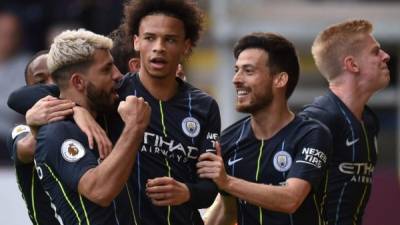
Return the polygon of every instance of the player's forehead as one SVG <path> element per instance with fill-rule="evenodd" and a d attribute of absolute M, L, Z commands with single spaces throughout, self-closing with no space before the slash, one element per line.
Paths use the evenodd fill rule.
<path fill-rule="evenodd" d="M 93 56 L 94 61 L 94 65 L 98 66 L 99 67 L 103 67 L 109 65 L 114 63 L 112 62 L 114 62 L 110 52 L 108 49 L 96 49 Z"/>
<path fill-rule="evenodd" d="M 255 66 L 260 65 L 264 65 L 266 64 L 268 59 L 268 55 L 266 51 L 262 49 L 256 48 L 249 48 L 244 50 L 239 54 L 235 64 L 237 67 L 241 67 L 247 65 L 251 65 Z"/>
<path fill-rule="evenodd" d="M 364 41 L 365 44 L 367 49 L 371 50 L 372 49 L 376 48 L 380 48 L 380 44 L 379 43 L 375 38 L 373 35 L 369 34 L 365 36 Z"/>
<path fill-rule="evenodd" d="M 139 26 L 139 35 L 146 34 L 166 35 L 175 36 L 184 36 L 185 34 L 184 23 L 179 19 L 175 18 L 175 17 L 160 13 L 156 14 L 154 14 L 148 15 L 142 18 L 142 19 Z"/>
<path fill-rule="evenodd" d="M 46 68 L 47 70 L 47 58 L 48 54 L 44 54 L 39 56 L 31 62 L 30 68 L 31 68 L 33 73 L 34 73 L 36 69 L 41 69 Z"/>

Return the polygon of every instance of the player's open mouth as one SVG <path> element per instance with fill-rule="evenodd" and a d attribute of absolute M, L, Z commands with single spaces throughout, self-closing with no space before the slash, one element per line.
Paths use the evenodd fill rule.
<path fill-rule="evenodd" d="M 249 90 L 241 89 L 237 89 L 237 96 L 240 97 L 246 96 L 249 92 L 247 91 Z"/>
<path fill-rule="evenodd" d="M 151 64 L 154 68 L 159 69 L 163 68 L 167 63 L 167 62 L 164 58 L 158 57 L 154 57 L 156 58 L 152 58 L 150 61 Z"/>

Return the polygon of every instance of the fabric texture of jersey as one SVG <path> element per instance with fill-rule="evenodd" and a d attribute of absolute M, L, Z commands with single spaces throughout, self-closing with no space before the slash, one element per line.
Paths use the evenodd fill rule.
<path fill-rule="evenodd" d="M 29 163 L 24 163 L 19 161 L 17 155 L 17 145 L 18 141 L 25 137 L 29 132 L 29 130 L 18 134 L 14 137 L 10 134 L 7 140 L 7 148 L 14 163 L 16 174 L 17 182 L 23 198 L 26 204 L 28 211 L 29 217 L 33 225 L 55 225 L 59 224 L 55 217 L 55 212 L 51 207 L 49 198 L 44 191 L 42 186 L 36 173 L 33 162 Z"/>
<path fill-rule="evenodd" d="M 90 150 L 87 141 L 87 137 L 79 128 L 71 118 L 67 120 L 51 123 L 40 128 L 37 137 L 37 149 L 35 153 L 35 163 L 37 172 L 45 191 L 48 192 L 59 219 L 63 221 L 63 224 L 99 225 L 112 224 L 134 224 L 130 215 L 125 215 L 122 218 L 118 212 L 121 208 L 129 208 L 129 205 L 121 206 L 115 199 L 108 208 L 97 205 L 78 193 L 78 184 L 80 179 L 88 170 L 97 166 L 99 162 L 99 158 L 97 150 Z M 125 195 L 122 199 L 128 199 Z"/>
<path fill-rule="evenodd" d="M 348 108 L 333 92 L 330 91 L 323 96 L 316 98 L 314 102 L 310 105 L 306 106 L 301 114 L 317 119 L 325 124 L 330 129 L 333 139 L 333 152 L 328 171 L 328 188 L 327 203 L 326 207 L 329 224 L 338 225 L 357 225 L 362 224 L 362 217 L 371 192 L 372 176 L 377 159 L 378 148 L 377 143 L 377 137 L 379 129 L 378 120 L 375 114 L 366 106 L 362 115 L 362 123 L 357 119 Z"/>
<path fill-rule="evenodd" d="M 331 139 L 329 131 L 321 124 L 315 120 L 296 116 L 289 124 L 268 140 L 258 140 L 255 136 L 252 130 L 250 117 L 247 117 L 235 123 L 222 132 L 221 139 L 221 146 L 226 169 L 228 174 L 251 182 L 275 185 L 285 185 L 287 179 L 292 178 L 298 178 L 309 182 L 312 188 L 310 192 L 301 205 L 294 214 L 287 214 L 273 211 L 256 206 L 237 198 L 237 220 L 239 225 L 254 224 L 269 224 L 273 225 L 284 224 L 301 224 L 316 225 L 323 224 L 321 209 L 323 206 L 323 199 L 325 190 L 324 183 L 327 159 L 329 156 L 331 148 Z"/>
<path fill-rule="evenodd" d="M 144 98 L 152 108 L 150 123 L 145 133 L 143 141 L 140 147 L 130 180 L 133 188 L 132 196 L 135 200 L 135 211 L 142 225 L 153 224 L 172 224 L 176 225 L 203 224 L 197 209 L 209 207 L 217 194 L 216 186 L 212 181 L 198 178 L 196 171 L 196 162 L 200 154 L 209 151 L 215 152 L 215 141 L 220 132 L 220 118 L 218 105 L 211 97 L 177 78 L 179 84 L 177 94 L 171 99 L 167 101 L 161 101 L 156 99 L 145 89 L 140 80 L 138 74 L 128 74 L 124 78 L 119 89 L 119 96 L 123 101 L 129 94 Z M 147 179 L 167 176 L 187 185 L 191 193 L 190 201 L 179 206 L 157 207 L 152 204 L 145 192 Z M 119 136 L 123 128 L 123 123 L 119 117 L 113 117 L 109 124 L 114 142 Z"/>

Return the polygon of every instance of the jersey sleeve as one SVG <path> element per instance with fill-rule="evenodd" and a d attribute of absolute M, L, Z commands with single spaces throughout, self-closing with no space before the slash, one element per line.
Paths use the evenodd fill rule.
<path fill-rule="evenodd" d="M 19 113 L 25 115 L 28 110 L 38 101 L 42 98 L 48 95 L 51 95 L 55 97 L 59 97 L 59 88 L 55 85 L 48 85 L 38 84 L 40 85 L 25 86 L 12 92 L 9 97 L 7 103 L 10 108 Z"/>
<path fill-rule="evenodd" d="M 213 150 L 211 151 L 215 152 L 215 144 L 219 137 L 221 130 L 221 121 L 219 108 L 215 100 L 213 100 L 210 108 L 209 113 L 207 116 L 208 120 L 206 125 L 205 123 L 205 127 L 204 131 L 206 134 L 206 138 L 202 141 L 200 149 L 200 152 L 204 152 L 208 150 Z"/>
<path fill-rule="evenodd" d="M 12 160 L 14 161 L 15 165 L 23 164 L 23 163 L 19 161 L 17 154 L 17 143 L 27 135 L 30 133 L 30 129 L 28 126 L 24 125 L 18 125 L 13 128 L 11 133 L 7 138 L 7 149 Z"/>
<path fill-rule="evenodd" d="M 188 187 L 191 195 L 191 199 L 189 201 L 193 208 L 205 208 L 210 206 L 217 195 L 218 191 L 216 184 L 209 179 L 197 178 L 197 183 L 192 183 L 186 184 Z M 205 127 L 206 137 L 200 145 L 200 154 L 210 150 L 215 153 L 215 143 L 219 136 L 221 127 L 220 123 L 220 114 L 219 109 L 217 104 L 213 99 L 210 109 L 209 113 L 207 118 L 209 118 Z"/>
<path fill-rule="evenodd" d="M 45 126 L 40 128 L 37 139 L 37 150 L 38 154 L 42 154 L 42 160 L 36 160 L 46 165 L 41 165 L 52 169 L 54 174 L 61 182 L 65 184 L 71 189 L 77 192 L 80 178 L 90 169 L 96 167 L 98 164 L 97 158 L 93 151 L 89 149 L 86 138 L 81 131 L 77 127 L 63 126 L 53 126 L 49 128 Z M 35 154 L 35 161 L 36 159 L 36 152 Z"/>
<path fill-rule="evenodd" d="M 332 148 L 332 138 L 329 130 L 321 125 L 321 126 L 313 128 L 313 129 L 303 136 L 296 147 L 298 149 L 294 158 L 293 163 L 288 175 L 288 178 L 297 178 L 305 180 L 309 182 L 314 190 L 317 190 L 320 184 L 322 178 L 324 177 L 328 161 Z"/>

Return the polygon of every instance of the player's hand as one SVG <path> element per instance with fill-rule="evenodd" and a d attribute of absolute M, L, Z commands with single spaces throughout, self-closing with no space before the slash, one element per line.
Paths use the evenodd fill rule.
<path fill-rule="evenodd" d="M 26 116 L 26 121 L 29 126 L 41 126 L 48 123 L 64 119 L 67 116 L 72 114 L 73 112 L 72 108 L 75 106 L 75 103 L 70 100 L 60 99 L 50 96 L 46 96 L 38 101 L 32 108 L 27 111 Z"/>
<path fill-rule="evenodd" d="M 159 206 L 180 205 L 186 202 L 190 199 L 190 192 L 186 184 L 177 181 L 173 178 L 169 177 L 160 177 L 153 179 L 149 179 L 146 185 L 146 194 L 151 200 L 154 205 Z"/>
<path fill-rule="evenodd" d="M 209 152 L 201 154 L 198 160 L 199 162 L 196 164 L 197 168 L 197 172 L 200 178 L 206 178 L 211 179 L 216 183 L 219 188 L 220 189 L 224 190 L 228 182 L 228 177 L 225 170 L 223 158 L 221 156 L 221 148 L 219 143 L 217 141 L 216 146 L 216 150 L 217 154 L 209 153 Z"/>
<path fill-rule="evenodd" d="M 87 136 L 90 149 L 94 149 L 94 140 L 96 140 L 98 152 L 99 150 L 100 159 L 105 159 L 111 152 L 112 148 L 112 144 L 108 137 L 106 133 L 102 128 L 95 120 L 89 112 L 84 108 L 76 105 L 73 109 L 74 113 L 73 117 L 75 121 L 78 126 Z"/>
<path fill-rule="evenodd" d="M 147 102 L 141 97 L 131 96 L 127 96 L 125 100 L 126 101 L 121 101 L 118 107 L 118 111 L 120 115 L 126 126 L 133 126 L 141 131 L 144 131 L 147 127 L 150 121 L 151 112 L 151 108 Z"/>

